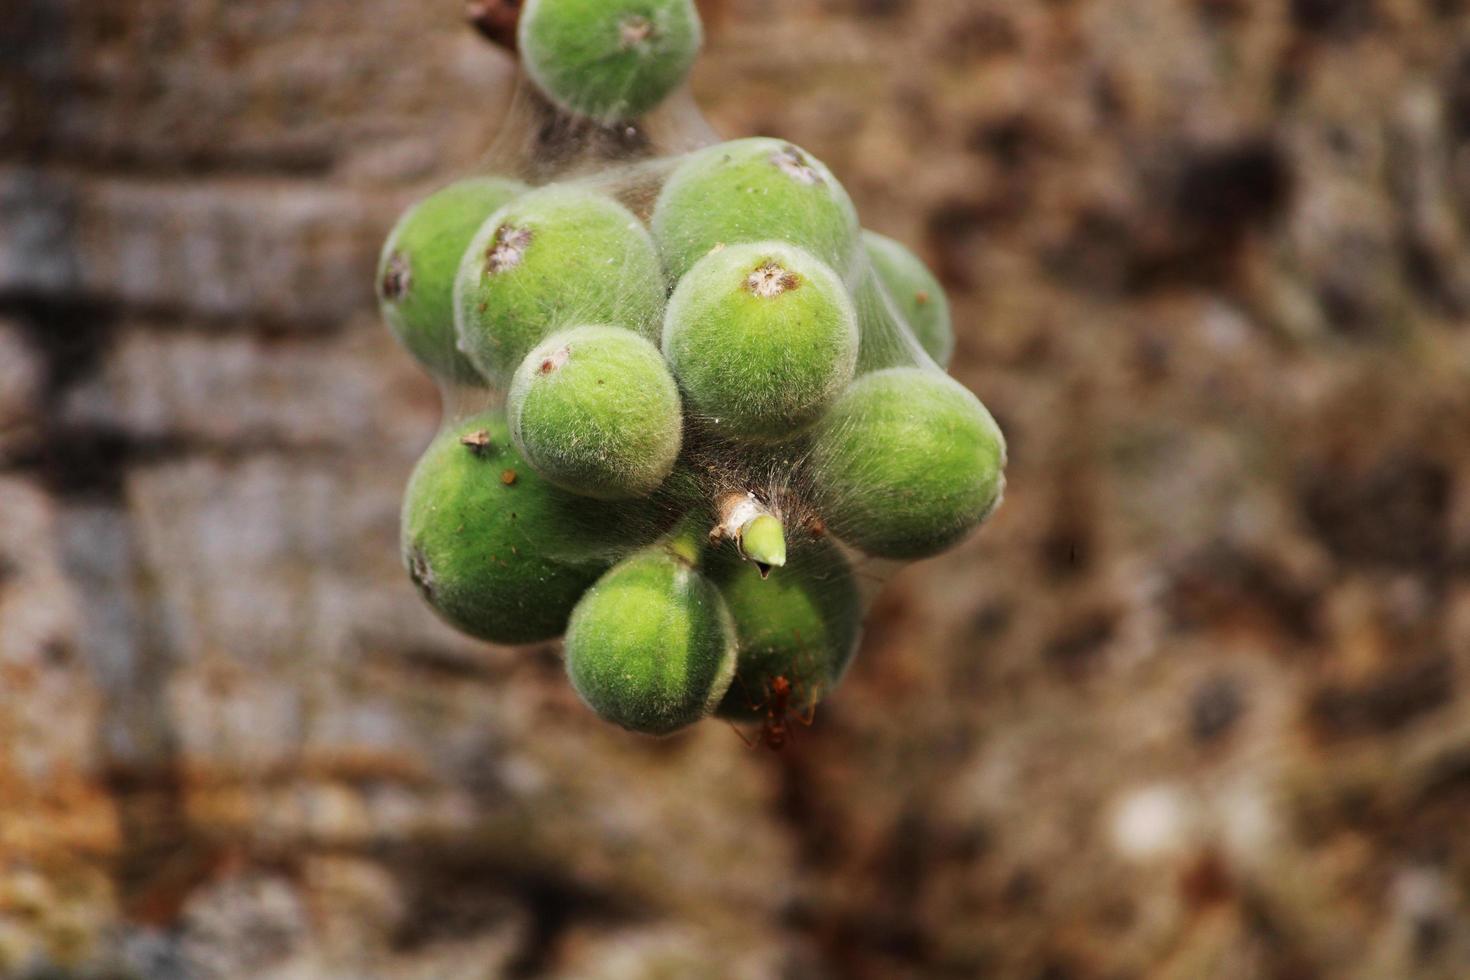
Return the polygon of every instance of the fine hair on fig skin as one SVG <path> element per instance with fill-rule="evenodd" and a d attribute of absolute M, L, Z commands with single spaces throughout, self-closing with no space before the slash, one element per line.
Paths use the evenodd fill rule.
<path fill-rule="evenodd" d="M 453 307 L 458 346 L 484 377 L 504 388 L 528 351 L 558 329 L 589 323 L 623 327 L 653 338 L 664 306 L 660 260 L 650 236 L 635 215 L 611 196 L 590 185 L 561 184 L 530 190 L 505 205 L 481 226 L 455 276 Z"/>
<path fill-rule="evenodd" d="M 635 332 L 614 326 L 590 325 L 555 333 L 528 354 L 513 377 L 507 399 L 507 414 L 513 439 L 524 457 L 548 480 L 565 490 L 598 499 L 611 500 L 644 498 L 663 483 L 675 466 L 682 443 L 682 406 L 678 388 L 659 350 Z"/>
<path fill-rule="evenodd" d="M 672 295 L 666 310 L 662 346 L 691 410 L 710 420 L 709 425 L 729 439 L 766 443 L 788 439 L 813 424 L 853 378 L 860 342 L 855 311 L 843 283 L 834 271 L 811 254 L 777 241 L 733 245 L 711 252 L 690 269 Z"/>
<path fill-rule="evenodd" d="M 517 49 L 526 73 L 546 97 L 566 113 L 609 126 L 644 115 L 665 100 L 682 85 L 703 42 L 703 29 L 692 0 L 640 0 L 638 4 L 610 3 L 605 0 L 525 0 L 517 26 Z"/>
<path fill-rule="evenodd" d="M 654 546 L 625 559 L 598 582 L 574 611 L 566 639 L 567 672 L 578 695 L 603 718 L 626 729 L 651 735 L 666 735 L 710 715 L 726 695 L 736 670 L 737 646 L 735 627 L 722 593 L 689 558 L 697 549 L 686 551 L 676 543 L 672 546 Z"/>
<path fill-rule="evenodd" d="M 458 351 L 455 335 L 453 297 L 455 278 L 464 252 L 486 218 L 527 188 L 513 178 L 471 177 L 449 184 L 408 210 L 392 229 L 380 256 L 377 279 L 380 313 L 400 342 L 430 372 L 462 385 L 481 386 L 485 381 L 476 368 Z"/>
<path fill-rule="evenodd" d="M 671 278 L 678 279 L 714 248 L 760 241 L 780 241 L 811 253 L 846 278 L 857 258 L 860 227 L 854 205 L 844 189 L 818 161 L 784 141 L 750 137 L 696 151 L 683 158 L 668 177 L 654 207 L 650 225 L 664 255 Z"/>

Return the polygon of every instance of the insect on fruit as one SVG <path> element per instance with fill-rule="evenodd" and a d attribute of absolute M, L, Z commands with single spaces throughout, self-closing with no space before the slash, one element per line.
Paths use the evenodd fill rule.
<path fill-rule="evenodd" d="M 754 740 L 748 738 L 732 723 L 731 727 L 747 746 L 753 749 L 762 744 L 774 751 L 779 751 L 784 747 L 790 736 L 789 720 L 793 718 L 806 726 L 810 726 L 814 719 L 816 704 L 815 698 L 804 715 L 795 715 L 789 710 L 794 688 L 791 681 L 782 674 L 772 679 L 768 687 L 766 699 L 762 704 L 751 704 L 751 709 L 763 712 L 762 728 Z"/>

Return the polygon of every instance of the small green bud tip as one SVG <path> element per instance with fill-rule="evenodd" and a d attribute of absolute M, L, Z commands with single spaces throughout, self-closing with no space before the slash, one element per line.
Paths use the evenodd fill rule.
<path fill-rule="evenodd" d="M 771 514 L 763 514 L 756 517 L 741 529 L 738 540 L 741 552 L 756 565 L 763 578 L 769 575 L 770 569 L 783 567 L 786 563 L 787 553 L 783 527 L 780 521 Z"/>
<path fill-rule="evenodd" d="M 708 535 L 709 542 L 716 545 L 727 539 L 733 541 L 740 556 L 755 565 L 762 579 L 768 577 L 772 568 L 785 566 L 787 556 L 783 524 L 752 492 L 733 492 L 723 495 L 716 503 L 718 522 Z"/>

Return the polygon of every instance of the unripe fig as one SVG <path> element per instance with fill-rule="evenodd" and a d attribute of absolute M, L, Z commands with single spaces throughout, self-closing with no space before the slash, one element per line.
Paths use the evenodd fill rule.
<path fill-rule="evenodd" d="M 807 250 L 845 276 L 852 266 L 859 230 L 856 210 L 843 187 L 822 163 L 792 144 L 769 138 L 747 138 L 705 148 L 689 155 L 669 177 L 656 203 L 651 225 L 671 279 L 676 281 L 716 246 L 759 241 L 784 241 Z"/>
<path fill-rule="evenodd" d="M 805 251 L 776 241 L 728 246 L 705 257 L 683 278 L 669 302 L 663 332 L 663 350 L 685 394 L 688 407 L 719 435 L 758 442 L 784 439 L 818 419 L 853 377 L 858 347 L 856 315 L 844 285 L 832 269 Z"/>
<path fill-rule="evenodd" d="M 455 283 L 454 304 L 460 349 L 489 381 L 504 385 L 531 349 L 553 331 L 580 324 L 599 323 L 628 328 L 657 341 L 665 294 L 659 261 L 648 233 L 629 210 L 599 192 L 580 185 L 553 185 L 528 192 L 491 216 L 481 227 L 464 254 Z"/>
<path fill-rule="evenodd" d="M 852 293 L 859 325 L 860 343 L 856 372 L 860 375 L 889 368 L 918 366 L 924 364 L 926 355 L 916 336 L 905 322 L 902 313 L 872 268 L 862 270 L 860 279 Z"/>
<path fill-rule="evenodd" d="M 504 644 L 530 643 L 559 637 L 578 598 L 616 559 L 658 533 L 652 515 L 630 513 L 563 492 L 542 480 L 517 454 L 502 418 L 488 413 L 470 418 L 439 434 L 416 466 L 404 497 L 401 532 L 403 561 L 423 597 L 448 623 L 477 638 Z"/>
<path fill-rule="evenodd" d="M 856 647 L 861 630 L 862 606 L 856 582 L 846 559 L 832 542 L 803 536 L 791 545 L 786 566 L 772 570 L 768 578 L 728 547 L 719 550 L 707 560 L 709 576 L 717 583 L 732 614 L 739 644 L 736 677 L 717 712 L 727 718 L 748 719 L 760 716 L 778 676 L 790 683 L 789 711 L 802 715 L 822 699 L 837 685 Z"/>
<path fill-rule="evenodd" d="M 641 498 L 658 487 L 673 469 L 682 440 L 682 412 L 678 389 L 659 350 L 640 336 L 622 328 L 593 325 L 556 333 L 530 352 L 514 376 L 508 397 L 507 410 L 512 437 L 524 457 L 544 478 L 567 491 L 602 499 Z"/>
<path fill-rule="evenodd" d="M 496 177 L 474 177 L 449 185 L 410 208 L 397 222 L 383 248 L 378 266 L 377 289 L 382 315 L 401 344 L 436 377 L 464 384 L 483 384 L 483 379 L 458 349 L 454 326 L 453 287 L 460 261 L 471 239 L 487 217 L 526 189 L 522 182 Z"/>
<path fill-rule="evenodd" d="M 528 75 L 551 101 L 571 112 L 605 123 L 635 118 L 656 107 L 686 79 L 702 43 L 702 26 L 693 0 L 528 0 L 520 16 L 517 45 Z"/>
<path fill-rule="evenodd" d="M 894 302 L 914 336 L 932 360 L 941 367 L 947 367 L 953 352 L 954 338 L 948 299 L 938 280 L 918 256 L 896 240 L 865 230 L 863 234 L 863 243 L 872 269 Z"/>
<path fill-rule="evenodd" d="M 849 544 L 875 557 L 913 560 L 934 555 L 957 543 L 994 511 L 1003 493 L 1006 452 L 1004 437 L 985 407 L 959 383 L 934 369 L 892 368 L 859 377 L 818 426 L 809 463 L 814 502 L 827 527 Z"/>
<path fill-rule="evenodd" d="M 655 545 L 628 558 L 609 571 L 587 593 L 573 611 L 565 642 L 567 671 L 577 693 L 603 719 L 633 731 L 653 735 L 666 735 L 708 716 L 726 694 L 734 671 L 736 658 L 735 633 L 729 610 L 715 585 L 695 567 L 692 549 Z"/>

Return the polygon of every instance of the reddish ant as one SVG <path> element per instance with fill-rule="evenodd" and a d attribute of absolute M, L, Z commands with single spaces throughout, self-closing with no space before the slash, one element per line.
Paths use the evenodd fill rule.
<path fill-rule="evenodd" d="M 804 725 L 809 726 L 813 723 L 817 699 L 813 698 L 805 714 L 797 716 L 790 713 L 790 703 L 793 692 L 793 685 L 785 675 L 778 675 L 769 682 L 766 700 L 761 704 L 751 703 L 747 693 L 747 701 L 751 709 L 763 711 L 764 715 L 761 731 L 755 740 L 748 739 L 738 728 L 731 727 L 745 744 L 752 749 L 762 744 L 774 751 L 778 751 L 784 747 L 790 735 L 789 718 L 794 717 Z"/>

